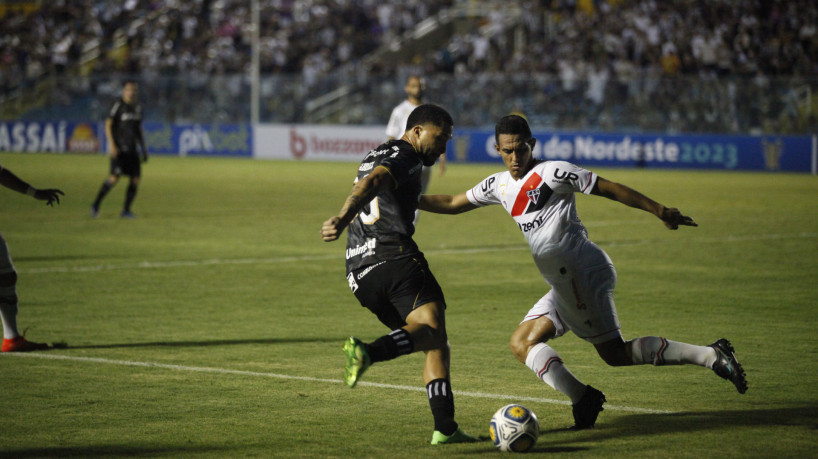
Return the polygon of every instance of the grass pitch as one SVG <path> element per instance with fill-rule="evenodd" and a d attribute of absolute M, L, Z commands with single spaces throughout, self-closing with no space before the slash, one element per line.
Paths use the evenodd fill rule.
<path fill-rule="evenodd" d="M 125 191 L 123 181 L 108 195 L 98 219 L 90 219 L 89 207 L 108 169 L 103 156 L 0 154 L 0 163 L 37 187 L 57 187 L 67 192 L 62 205 L 52 209 L 24 195 L 0 188 L 0 226 L 18 270 L 19 323 L 34 341 L 65 341 L 69 348 L 22 355 L 1 355 L 0 457 L 16 457 L 450 457 L 497 454 L 490 443 L 431 447 L 432 422 L 421 379 L 422 355 L 413 355 L 373 366 L 353 391 L 342 385 L 342 342 L 350 333 L 369 341 L 387 332 L 349 293 L 343 271 L 344 242 L 322 243 L 318 234 L 322 221 L 337 212 L 353 183 L 355 164 L 283 162 L 226 159 L 151 157 L 133 209 L 138 220 L 118 219 Z M 611 255 L 619 275 L 616 298 L 625 338 L 653 335 L 704 345 L 724 336 L 732 341 L 748 375 L 749 392 L 740 396 L 731 385 L 700 366 L 608 368 L 587 344 L 570 334 L 551 343 L 578 378 L 604 391 L 609 401 L 594 430 L 568 433 L 573 418 L 566 400 L 512 358 L 507 345 L 509 335 L 529 307 L 547 291 L 515 223 L 497 206 L 458 216 L 422 215 L 416 238 L 446 292 L 457 419 L 466 431 L 486 436 L 491 415 L 502 405 L 518 401 L 536 411 L 543 431 L 534 452 L 569 457 L 809 457 L 818 449 L 818 370 L 815 333 L 818 266 L 818 180 L 808 175 L 600 169 L 601 176 L 627 184 L 694 217 L 701 226 L 669 231 L 653 216 L 598 197 L 577 196 L 579 212 L 593 239 Z M 458 193 L 503 166 L 452 164 L 444 177 L 432 180 L 431 193 Z"/>

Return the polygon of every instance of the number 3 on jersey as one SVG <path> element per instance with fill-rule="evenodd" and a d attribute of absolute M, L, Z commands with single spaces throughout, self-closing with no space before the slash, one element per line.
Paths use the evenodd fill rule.
<path fill-rule="evenodd" d="M 359 212 L 359 216 L 364 224 L 371 225 L 378 221 L 380 215 L 379 214 L 378 198 L 376 197 L 371 201 Z"/>
<path fill-rule="evenodd" d="M 378 221 L 380 216 L 379 213 L 379 208 L 378 197 L 375 197 L 365 206 L 360 210 L 358 215 L 363 223 L 367 225 L 371 225 Z M 358 183 L 358 178 L 356 176 L 355 183 Z"/>

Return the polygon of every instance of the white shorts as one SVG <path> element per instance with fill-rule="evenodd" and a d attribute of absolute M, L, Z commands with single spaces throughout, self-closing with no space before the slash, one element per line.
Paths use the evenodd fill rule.
<path fill-rule="evenodd" d="M 557 276 L 549 276 L 548 282 L 553 288 L 535 304 L 526 315 L 522 322 L 546 316 L 554 323 L 557 331 L 556 338 L 569 330 L 579 337 L 593 344 L 597 344 L 621 337 L 620 326 L 614 303 L 613 294 L 617 277 L 613 263 L 597 264 L 600 259 L 609 259 L 600 248 L 589 242 L 583 249 L 584 254 L 566 265 Z M 589 260 L 596 266 L 589 268 L 582 267 L 582 259 Z"/>

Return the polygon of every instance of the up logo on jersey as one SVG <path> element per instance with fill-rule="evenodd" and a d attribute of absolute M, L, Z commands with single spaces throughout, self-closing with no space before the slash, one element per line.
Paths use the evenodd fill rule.
<path fill-rule="evenodd" d="M 561 172 L 559 168 L 556 168 L 554 172 L 554 178 L 553 182 L 564 183 L 569 183 L 567 182 L 575 181 L 579 179 L 578 175 L 572 172 L 564 171 Z"/>
<path fill-rule="evenodd" d="M 485 193 L 489 191 L 491 187 L 495 180 L 495 177 L 492 176 L 485 180 L 484 181 L 481 185 L 481 191 Z"/>

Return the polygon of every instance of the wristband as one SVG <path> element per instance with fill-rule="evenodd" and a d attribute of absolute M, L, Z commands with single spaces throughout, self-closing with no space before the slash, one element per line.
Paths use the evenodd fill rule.
<path fill-rule="evenodd" d="M 37 189 L 33 187 L 29 186 L 25 193 L 29 196 L 30 196 L 34 197 L 36 193 Z"/>

